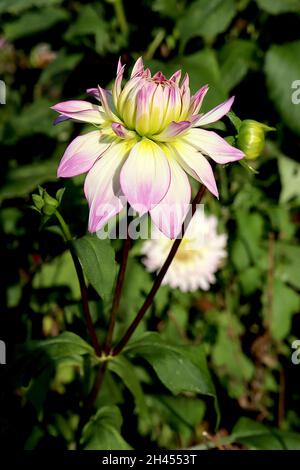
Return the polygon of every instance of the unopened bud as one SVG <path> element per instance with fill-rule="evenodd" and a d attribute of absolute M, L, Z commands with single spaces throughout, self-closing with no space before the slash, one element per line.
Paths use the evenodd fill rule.
<path fill-rule="evenodd" d="M 255 159 L 260 156 L 264 148 L 265 144 L 265 136 L 266 132 L 271 131 L 275 129 L 257 121 L 248 119 L 241 122 L 239 129 L 237 141 L 237 145 L 245 154 L 245 159 Z"/>
<path fill-rule="evenodd" d="M 37 194 L 33 194 L 32 196 L 33 204 L 34 202 L 34 207 L 39 211 L 41 211 L 44 205 L 44 201 L 42 197 L 43 196 L 41 196 Z"/>
<path fill-rule="evenodd" d="M 42 211 L 45 215 L 50 216 L 54 214 L 56 210 L 59 205 L 59 203 L 56 199 L 52 197 L 45 191 L 44 196 L 44 203 L 45 203 L 42 209 Z"/>
<path fill-rule="evenodd" d="M 32 199 L 34 204 L 33 208 L 42 214 L 46 220 L 54 214 L 59 206 L 61 202 L 64 191 L 64 188 L 57 191 L 55 198 L 49 195 L 46 190 L 39 186 L 38 189 L 40 194 L 33 194 Z"/>

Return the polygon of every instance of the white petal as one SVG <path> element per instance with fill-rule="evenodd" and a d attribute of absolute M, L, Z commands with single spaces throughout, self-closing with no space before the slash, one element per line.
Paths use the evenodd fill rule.
<path fill-rule="evenodd" d="M 144 71 L 144 66 L 142 57 L 138 58 L 134 65 L 132 70 L 131 77 L 132 78 L 143 73 Z"/>
<path fill-rule="evenodd" d="M 189 205 L 191 198 L 191 190 L 187 175 L 181 168 L 174 158 L 170 157 L 169 160 L 171 175 L 171 180 L 169 188 L 165 196 L 159 204 L 155 208 L 150 211 L 151 217 L 157 227 L 169 238 L 174 239 L 179 233 L 183 223 L 189 209 Z"/>
<path fill-rule="evenodd" d="M 222 103 L 205 114 L 198 120 L 196 125 L 199 126 L 203 126 L 217 121 L 220 119 L 230 111 L 232 105 L 234 100 L 234 96 Z"/>
<path fill-rule="evenodd" d="M 209 163 L 205 157 L 201 153 L 196 150 L 190 145 L 183 142 L 179 142 L 172 145 L 176 152 L 176 156 L 177 160 L 180 164 L 189 174 L 202 183 L 207 187 L 212 194 L 218 197 L 218 191 L 216 183 L 212 169 Z"/>
<path fill-rule="evenodd" d="M 96 124 L 100 124 L 104 122 L 103 115 L 103 108 L 99 106 L 90 103 L 86 101 L 76 100 L 71 100 L 69 101 L 62 102 L 50 107 L 54 110 L 67 117 L 77 120 Z"/>
<path fill-rule="evenodd" d="M 212 131 L 208 131 L 203 129 L 190 129 L 184 137 L 184 140 L 213 159 L 215 161 L 218 163 L 223 164 L 239 160 L 244 157 L 244 153 L 240 150 L 234 147 L 229 144 L 221 137 L 216 133 Z"/>
<path fill-rule="evenodd" d="M 59 177 L 70 177 L 84 173 L 89 170 L 100 155 L 111 145 L 107 138 L 103 138 L 101 142 L 101 132 L 97 130 L 75 138 L 70 144 L 69 144 L 61 160 L 57 173 Z"/>
<path fill-rule="evenodd" d="M 89 231 L 94 232 L 101 229 L 110 218 L 121 211 L 126 201 L 120 199 L 121 191 L 119 179 L 121 169 L 130 149 L 127 143 L 121 142 L 110 147 L 104 154 L 94 165 L 89 172 L 85 180 L 84 191 L 90 207 L 89 222 Z"/>
<path fill-rule="evenodd" d="M 167 158 L 159 146 L 147 138 L 144 138 L 135 145 L 131 151 L 129 156 L 122 169 L 120 177 L 121 185 L 123 191 L 129 202 L 134 209 L 142 215 L 160 202 L 165 195 L 170 185 L 170 170 Z"/>

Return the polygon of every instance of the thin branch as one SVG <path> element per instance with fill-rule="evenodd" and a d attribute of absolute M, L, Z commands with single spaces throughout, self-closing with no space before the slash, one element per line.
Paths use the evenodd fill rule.
<path fill-rule="evenodd" d="M 119 308 L 122 290 L 124 285 L 125 275 L 127 264 L 131 241 L 128 231 L 128 227 L 129 223 L 128 218 L 128 210 L 127 215 L 126 238 L 124 242 L 122 254 L 122 258 L 118 275 L 116 285 L 112 307 L 108 330 L 106 341 L 104 347 L 104 353 L 109 356 L 111 349 L 114 329 L 116 321 L 116 316 Z M 107 368 L 107 361 L 99 367 L 90 395 L 87 400 L 85 407 L 86 411 L 90 410 L 94 404 L 96 400 L 103 383 L 105 375 Z"/>
<path fill-rule="evenodd" d="M 158 274 L 150 291 L 144 303 L 135 318 L 130 325 L 124 335 L 114 349 L 113 348 L 112 355 L 114 356 L 118 355 L 123 349 L 126 345 L 146 313 L 148 309 L 151 305 L 156 294 L 164 278 L 166 273 L 176 254 L 188 225 L 185 220 L 182 226 L 182 234 L 181 238 L 177 238 L 174 242 L 167 258 Z M 199 190 L 192 203 L 192 216 L 195 213 L 197 206 L 200 202 L 205 192 L 205 187 L 202 185 Z"/>
<path fill-rule="evenodd" d="M 114 6 L 115 14 L 121 31 L 125 36 L 129 33 L 129 28 L 124 8 L 123 1 L 121 0 L 112 0 L 113 6 Z"/>
<path fill-rule="evenodd" d="M 107 369 L 108 361 L 106 361 L 98 368 L 95 380 L 91 391 L 88 397 L 87 401 L 85 405 L 85 411 L 86 413 L 91 410 L 97 398 L 100 389 L 103 383 L 105 375 Z"/>
<path fill-rule="evenodd" d="M 86 401 L 84 402 L 81 414 L 80 419 L 76 432 L 76 436 L 77 448 L 79 448 L 82 431 L 86 423 L 90 419 L 91 411 L 95 403 L 100 389 L 103 383 L 105 375 L 107 368 L 107 361 L 102 363 L 100 367 L 98 368 L 93 386 L 88 396 Z"/>
<path fill-rule="evenodd" d="M 157 49 L 161 44 L 164 39 L 166 34 L 165 30 L 161 29 L 159 29 L 153 40 L 150 44 L 145 54 L 144 53 L 144 58 L 148 60 L 152 59 Z"/>
<path fill-rule="evenodd" d="M 78 259 L 71 241 L 68 242 L 70 251 L 73 261 L 77 275 L 80 287 L 81 296 L 82 302 L 82 306 L 87 328 L 94 349 L 97 356 L 101 356 L 101 348 L 95 329 L 92 319 L 89 307 L 88 298 L 88 290 L 85 281 L 84 276 L 81 265 Z"/>
<path fill-rule="evenodd" d="M 57 210 L 55 214 L 59 222 L 70 251 L 76 272 L 78 279 L 80 288 L 82 304 L 83 311 L 87 327 L 88 332 L 94 349 L 97 356 L 101 356 L 101 347 L 97 337 L 90 312 L 88 300 L 88 290 L 86 285 L 82 268 L 74 248 L 73 241 L 70 231 L 68 227 L 60 213 Z"/>
<path fill-rule="evenodd" d="M 116 321 L 116 316 L 119 308 L 122 290 L 123 288 L 128 258 L 131 242 L 128 232 L 128 222 L 127 225 L 127 232 L 123 247 L 122 258 L 117 280 L 116 285 L 112 307 L 106 342 L 105 343 L 104 350 L 106 354 L 109 354 L 111 349 L 114 329 Z"/>

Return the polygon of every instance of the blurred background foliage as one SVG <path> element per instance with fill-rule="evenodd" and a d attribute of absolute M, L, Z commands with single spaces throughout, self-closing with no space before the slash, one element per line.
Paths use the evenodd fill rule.
<path fill-rule="evenodd" d="M 300 411 L 299 366 L 291 363 L 292 341 L 299 338 L 300 248 L 297 244 L 300 220 L 300 104 L 292 104 L 293 82 L 300 79 L 300 0 L 292 0 L 118 0 L 0 0 L 0 77 L 7 85 L 7 103 L 0 106 L 1 172 L 1 294 L 0 339 L 7 341 L 7 366 L 0 366 L 1 381 L 0 400 L 0 441 L 24 449 L 74 449 L 78 444 L 84 448 L 142 448 L 167 447 L 285 449 L 300 449 Z M 111 364 L 97 404 L 98 412 L 84 429 L 81 437 L 77 435 L 81 400 L 90 386 L 93 374 L 89 357 L 90 351 L 81 309 L 78 283 L 70 256 L 54 221 L 41 229 L 39 215 L 30 209 L 32 191 L 45 184 L 50 194 L 66 186 L 61 209 L 74 235 L 83 236 L 86 232 L 88 210 L 82 189 L 82 176 L 59 182 L 55 176 L 58 161 L 70 139 L 86 127 L 67 122 L 55 127 L 50 106 L 61 100 L 86 97 L 85 89 L 98 85 L 109 87 L 114 76 L 118 57 L 130 67 L 141 54 L 153 71 L 161 70 L 169 76 L 180 67 L 190 74 L 192 92 L 207 82 L 211 87 L 204 106 L 210 108 L 232 94 L 237 95 L 233 110 L 242 119 L 252 118 L 277 128 L 269 134 L 263 154 L 251 164 L 259 173 L 250 173 L 238 164 L 215 169 L 221 194 L 219 203 L 208 194 L 204 199 L 206 210 L 219 216 L 220 229 L 229 232 L 228 259 L 211 291 L 186 294 L 163 286 L 127 353 Z M 138 241 L 131 257 L 116 333 L 120 335 L 141 304 L 151 284 L 151 275 L 145 271 L 140 262 Z M 199 365 L 188 362 L 180 383 L 160 369 L 161 361 L 151 355 L 155 346 L 172 372 L 177 361 L 187 361 L 178 345 L 184 345 L 198 358 L 205 353 L 214 385 L 207 378 L 205 394 L 195 370 Z M 99 336 L 104 336 L 109 306 L 104 285 L 99 302 L 95 289 L 89 286 L 90 304 Z M 216 392 L 220 410 L 220 427 L 216 430 L 216 415 L 212 398 Z M 226 127 L 234 134 L 229 119 L 218 125 L 221 133 Z M 173 343 L 172 354 L 162 348 L 168 343 Z M 118 241 L 113 244 L 118 258 L 121 245 Z M 139 338 L 147 328 L 155 332 Z"/>

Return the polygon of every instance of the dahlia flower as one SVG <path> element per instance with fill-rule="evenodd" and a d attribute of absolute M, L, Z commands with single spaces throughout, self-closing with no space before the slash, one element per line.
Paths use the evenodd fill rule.
<path fill-rule="evenodd" d="M 67 148 L 61 160 L 58 170 L 58 177 L 70 177 L 87 172 L 84 189 L 89 205 L 89 231 L 94 232 L 101 229 L 111 217 L 119 213 L 127 202 L 141 215 L 149 212 L 153 221 L 166 236 L 174 238 L 179 231 L 189 207 L 192 192 L 187 174 L 201 182 L 218 198 L 218 190 L 211 166 L 206 157 L 223 164 L 241 159 L 244 155 L 242 151 L 231 146 L 215 132 L 200 128 L 218 120 L 230 110 L 234 96 L 205 114 L 199 112 L 208 88 L 206 84 L 191 97 L 187 73 L 180 84 L 181 70 L 177 71 L 168 80 L 160 71 L 151 77 L 150 69 L 145 69 L 141 57 L 134 65 L 130 78 L 122 89 L 124 67 L 119 60 L 116 78 L 111 92 L 100 87 L 87 90 L 99 103 L 95 104 L 80 100 L 63 102 L 51 107 L 60 114 L 55 123 L 70 119 L 94 124 L 94 130 L 74 139 Z"/>
<path fill-rule="evenodd" d="M 206 216 L 199 208 L 191 221 L 182 240 L 178 250 L 164 278 L 162 283 L 169 285 L 173 288 L 178 288 L 184 292 L 197 290 L 199 288 L 203 290 L 208 290 L 210 286 L 216 279 L 214 274 L 218 269 L 226 257 L 226 247 L 227 235 L 217 233 L 217 219 L 214 215 Z M 145 256 L 143 262 L 149 272 L 159 272 L 171 248 L 172 242 L 170 239 L 160 232 L 159 237 L 155 236 L 151 239 L 143 243 L 142 252 Z"/>

